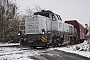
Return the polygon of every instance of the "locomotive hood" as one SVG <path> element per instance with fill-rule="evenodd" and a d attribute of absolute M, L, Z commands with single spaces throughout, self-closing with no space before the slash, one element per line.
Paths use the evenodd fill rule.
<path fill-rule="evenodd" d="M 48 17 L 37 15 L 32 16 L 34 17 L 28 16 L 26 17 L 25 22 L 25 30 L 26 34 L 41 34 L 43 29 L 46 30 L 44 31 L 50 30 L 50 22 Z M 48 23 L 47 24 L 47 22 L 48 22 Z M 48 25 L 48 26 L 47 27 L 47 25 Z"/>

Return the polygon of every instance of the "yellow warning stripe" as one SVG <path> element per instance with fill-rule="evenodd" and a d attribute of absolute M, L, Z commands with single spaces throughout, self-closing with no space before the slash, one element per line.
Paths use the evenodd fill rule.
<path fill-rule="evenodd" d="M 42 42 L 46 42 L 43 40 L 42 38 Z"/>
<path fill-rule="evenodd" d="M 41 38 L 42 42 L 45 42 L 46 40 L 46 38 L 42 36 Z"/>
<path fill-rule="evenodd" d="M 46 38 L 42 36 L 42 39 L 46 40 Z"/>

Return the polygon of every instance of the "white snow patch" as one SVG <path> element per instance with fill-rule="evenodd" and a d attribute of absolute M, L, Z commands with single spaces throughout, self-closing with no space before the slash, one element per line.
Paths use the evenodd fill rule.
<path fill-rule="evenodd" d="M 38 49 L 37 51 L 31 50 L 23 50 L 20 48 L 12 48 L 6 47 L 8 48 L 4 47 L 0 47 L 0 60 L 33 60 L 29 58 L 31 57 L 29 56 L 39 55 L 40 55 L 40 53 Z M 24 48 L 22 49 L 26 49 L 28 48 Z"/>
<path fill-rule="evenodd" d="M 16 45 L 20 45 L 20 43 L 0 43 L 0 46 L 5 46 Z"/>
<path fill-rule="evenodd" d="M 28 48 L 17 48 L 13 47 L 15 48 L 11 47 L 0 47 L 0 60 L 34 60 L 30 58 L 32 56 L 39 55 L 43 54 L 41 52 L 43 51 L 37 50 L 31 50 L 33 49 L 29 50 L 31 49 L 28 50 Z M 75 45 L 64 47 L 51 48 L 47 49 L 47 51 L 50 50 L 56 50 L 54 49 L 64 51 L 66 52 L 78 54 L 86 57 L 90 58 L 90 54 L 89 45 L 87 41 L 84 41 L 83 43 Z M 13 44 L 15 43 L 9 43 L 11 44 L 8 43 L 4 44 L 6 43 L 2 44 L 4 43 L 0 43 L 0 46 L 4 46 L 15 45 L 19 45 L 19 43 Z M 47 54 L 52 56 L 54 55 L 51 54 Z M 79 47 L 79 49 L 75 48 L 78 47 Z"/>
<path fill-rule="evenodd" d="M 90 58 L 90 53 L 88 41 L 85 40 L 83 43 L 75 45 L 64 47 L 51 48 L 48 49 L 50 50 L 54 50 L 54 49 L 63 51 L 71 53 L 80 54 L 78 55 L 84 56 Z M 80 47 L 79 48 L 77 51 L 76 47 Z"/>

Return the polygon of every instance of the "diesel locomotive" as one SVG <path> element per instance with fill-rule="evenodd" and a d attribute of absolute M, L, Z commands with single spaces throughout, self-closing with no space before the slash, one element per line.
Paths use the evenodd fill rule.
<path fill-rule="evenodd" d="M 27 44 L 28 46 L 33 47 L 45 47 L 54 46 L 58 46 L 66 44 L 70 44 L 68 43 L 72 44 L 76 43 L 78 41 L 83 40 L 85 39 L 84 35 L 85 31 L 84 33 L 84 27 L 79 23 L 75 20 L 72 20 L 72 22 L 70 22 L 71 20 L 63 22 L 63 21 L 60 15 L 56 14 L 51 11 L 47 10 L 42 10 L 39 12 L 35 12 L 33 16 L 26 16 L 25 21 L 25 38 L 23 39 L 21 39 L 20 44 L 23 45 Z"/>

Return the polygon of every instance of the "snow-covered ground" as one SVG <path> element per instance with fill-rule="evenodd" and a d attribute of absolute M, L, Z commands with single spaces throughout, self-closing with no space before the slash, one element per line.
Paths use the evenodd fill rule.
<path fill-rule="evenodd" d="M 39 51 L 26 50 L 28 49 L 26 48 L 22 48 L 24 49 L 18 48 L 7 48 L 4 47 L 0 48 L 0 60 L 30 60 L 28 59 L 32 60 L 30 58 L 30 56 L 39 55 L 40 54 Z"/>
<path fill-rule="evenodd" d="M 58 48 L 60 47 L 54 48 L 50 48 L 50 50 L 54 50 L 54 49 L 63 51 L 71 53 L 73 53 L 83 56 L 90 58 L 90 48 L 89 50 L 90 45 L 89 47 L 90 42 L 85 40 L 83 43 L 75 45 L 64 47 L 62 47 Z"/>
<path fill-rule="evenodd" d="M 27 48 L 23 48 L 9 47 L 0 47 L 0 60 L 34 60 L 30 58 L 32 57 L 30 56 L 34 56 L 41 55 L 41 52 L 43 51 L 37 50 L 32 50 L 31 48 L 31 50 Z M 66 52 L 78 54 L 86 57 L 90 58 L 90 54 L 89 45 L 87 41 L 84 41 L 83 43 L 75 45 L 63 47 L 50 48 L 46 49 L 47 51 L 50 50 L 56 50 L 54 49 L 64 51 Z M 0 46 L 4 46 L 13 45 L 19 45 L 19 43 L 15 44 L 10 43 L 9 45 L 8 43 L 4 44 L 0 43 Z"/>
<path fill-rule="evenodd" d="M 16 45 L 20 45 L 20 43 L 1 43 L 0 41 L 0 46 L 7 46 Z"/>

